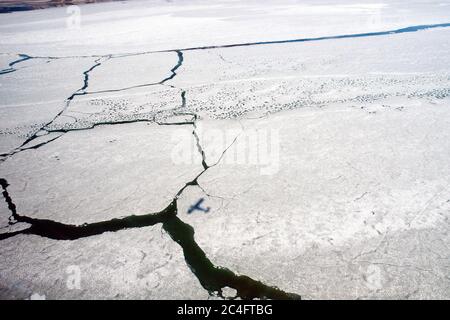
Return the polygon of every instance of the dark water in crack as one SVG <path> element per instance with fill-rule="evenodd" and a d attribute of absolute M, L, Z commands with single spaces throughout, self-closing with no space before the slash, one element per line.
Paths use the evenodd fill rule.
<path fill-rule="evenodd" d="M 196 275 L 203 287 L 211 293 L 216 293 L 222 297 L 222 289 L 226 287 L 234 288 L 237 292 L 236 296 L 245 299 L 263 298 L 276 299 L 300 299 L 299 295 L 285 292 L 277 288 L 268 286 L 263 283 L 242 275 L 237 275 L 225 268 L 215 266 L 207 257 L 203 250 L 197 244 L 194 239 L 194 229 L 189 225 L 180 220 L 176 215 L 170 215 L 163 223 L 163 228 L 171 237 L 176 242 L 182 247 L 185 259 L 191 270 Z"/>
<path fill-rule="evenodd" d="M 8 73 L 15 72 L 16 70 L 14 67 L 14 65 L 28 60 L 32 59 L 32 57 L 24 54 L 20 54 L 18 55 L 20 58 L 16 60 L 9 63 L 8 68 L 1 70 L 0 71 L 0 75 L 6 74 Z"/>
<path fill-rule="evenodd" d="M 228 287 L 237 290 L 236 298 L 247 299 L 281 299 L 285 300 L 302 299 L 299 295 L 285 292 L 275 287 L 268 286 L 261 282 L 244 275 L 237 275 L 228 269 L 216 266 L 208 259 L 205 253 L 197 244 L 194 237 L 195 232 L 193 228 L 177 217 L 177 202 L 176 198 L 161 212 L 138 216 L 132 215 L 122 218 L 81 225 L 69 225 L 51 220 L 37 219 L 17 214 L 16 207 L 7 191 L 8 183 L 5 179 L 0 179 L 0 184 L 3 190 L 2 194 L 14 220 L 13 224 L 18 222 L 30 224 L 27 229 L 0 234 L 0 240 L 4 240 L 20 234 L 33 235 L 59 240 L 74 240 L 101 234 L 107 232 L 114 232 L 131 228 L 140 228 L 155 225 L 161 223 L 164 231 L 182 248 L 186 263 L 204 288 L 212 295 L 223 297 L 221 289 Z M 185 185 L 192 185 L 193 181 Z"/>
<path fill-rule="evenodd" d="M 0 240 L 4 240 L 20 234 L 29 235 L 35 235 L 61 241 L 71 241 L 82 238 L 98 235 L 107 232 L 114 232 L 131 228 L 141 228 L 161 223 L 163 228 L 177 244 L 181 246 L 186 262 L 203 287 L 212 295 L 223 297 L 222 290 L 226 287 L 236 289 L 236 298 L 249 299 L 257 298 L 262 299 L 300 299 L 299 295 L 285 292 L 275 287 L 268 286 L 259 281 L 243 275 L 237 275 L 228 269 L 216 266 L 209 260 L 204 252 L 195 241 L 193 228 L 177 217 L 177 198 L 186 187 L 197 184 L 196 179 L 187 183 L 177 194 L 169 206 L 160 212 L 137 216 L 131 215 L 123 218 L 79 225 L 70 225 L 47 219 L 37 219 L 18 214 L 14 203 L 7 190 L 8 182 L 4 179 L 0 179 L 0 184 L 3 190 L 3 196 L 11 213 L 10 224 L 23 223 L 30 225 L 25 229 L 13 232 L 0 233 Z M 97 59 L 94 65 L 84 72 L 84 86 L 68 97 L 66 107 L 75 96 L 85 94 L 88 87 L 89 73 L 101 64 L 100 59 Z M 176 51 L 178 58 L 177 64 L 170 70 L 171 74 L 157 84 L 163 84 L 176 76 L 176 71 L 183 63 L 184 58 L 182 51 Z M 205 171 L 209 168 L 205 161 L 204 153 L 194 130 L 193 134 L 197 139 L 197 144 L 199 151 L 202 155 L 202 164 Z M 186 91 L 181 91 L 182 107 L 186 106 Z M 85 130 L 91 129 L 97 125 L 118 124 L 118 122 L 97 123 L 90 128 L 78 129 Z M 19 62 L 31 58 L 24 55 L 20 59 L 11 63 L 10 67 Z M 37 133 L 26 141 L 24 145 L 37 137 Z M 53 120 L 40 129 L 41 131 L 66 109 L 63 109 Z M 64 130 L 44 130 L 48 132 L 64 132 Z M 148 121 L 150 120 L 137 119 L 129 122 Z M 177 125 L 191 123 L 173 123 Z M 191 122 L 195 129 L 195 122 Z M 51 140 L 42 143 L 47 143 Z"/>
<path fill-rule="evenodd" d="M 450 23 L 439 23 L 441 24 L 417 25 L 398 29 L 375 32 L 358 33 L 329 36 L 316 37 L 291 39 L 275 40 L 251 42 L 239 43 L 234 43 L 221 45 L 199 46 L 157 51 L 158 52 L 170 52 L 175 51 L 177 52 L 201 50 L 220 49 L 238 47 L 278 44 L 322 41 L 327 40 L 334 40 L 356 38 L 384 36 L 406 33 L 416 32 L 429 29 L 450 27 Z"/>

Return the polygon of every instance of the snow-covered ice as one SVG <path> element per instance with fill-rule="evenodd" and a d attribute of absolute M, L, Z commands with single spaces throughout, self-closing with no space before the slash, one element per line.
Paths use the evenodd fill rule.
<path fill-rule="evenodd" d="M 122 298 L 175 299 L 239 298 L 370 299 L 450 299 L 449 238 L 450 194 L 450 3 L 443 1 L 339 1 L 339 5 L 324 1 L 214 1 L 136 1 L 80 5 L 79 25 L 66 24 L 72 18 L 64 7 L 1 15 L 0 28 L 0 174 L 3 199 L 0 205 L 0 297 L 25 299 L 37 294 L 53 299 Z M 187 212 L 200 199 L 211 210 Z"/>

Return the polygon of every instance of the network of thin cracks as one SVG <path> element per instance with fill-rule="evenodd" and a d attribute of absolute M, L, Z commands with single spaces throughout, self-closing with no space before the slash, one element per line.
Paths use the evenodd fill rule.
<path fill-rule="evenodd" d="M 150 118 L 144 118 L 128 120 L 111 121 L 97 122 L 88 127 L 65 129 L 50 129 L 51 125 L 67 110 L 75 97 L 80 96 L 108 92 L 123 91 L 136 88 L 159 85 L 166 85 L 166 82 L 173 79 L 176 75 L 176 71 L 183 64 L 183 55 L 181 51 L 176 51 L 178 58 L 177 64 L 170 70 L 170 75 L 158 82 L 157 82 L 119 89 L 91 92 L 87 91 L 89 84 L 89 74 L 104 62 L 110 59 L 122 57 L 122 56 L 107 55 L 98 57 L 90 68 L 83 72 L 84 78 L 83 86 L 70 95 L 66 100 L 62 109 L 49 121 L 43 125 L 28 137 L 22 144 L 11 151 L 0 155 L 0 163 L 14 155 L 23 151 L 39 148 L 58 139 L 67 132 L 89 130 L 101 125 L 115 125 L 140 122 L 150 122 L 162 125 L 192 125 L 195 123 L 191 121 L 168 123 L 163 123 L 156 121 L 157 114 Z M 20 53 L 21 58 L 10 63 L 8 69 L 0 71 L 0 74 L 17 71 L 12 67 L 21 62 L 32 59 L 62 59 L 54 57 L 34 57 Z M 35 144 L 31 144 L 37 139 L 52 134 L 56 134 L 56 136 L 42 142 Z M 185 104 L 185 90 L 181 94 L 183 108 Z M 3 71 L 11 69 L 11 71 L 3 72 Z"/>
<path fill-rule="evenodd" d="M 94 124 L 91 127 L 79 129 L 66 129 L 52 130 L 48 128 L 53 122 L 66 111 L 75 96 L 100 93 L 115 92 L 138 88 L 160 85 L 166 85 L 165 83 L 176 76 L 176 70 L 183 64 L 183 52 L 189 51 L 219 49 L 253 46 L 290 43 L 309 42 L 366 37 L 391 36 L 395 34 L 410 33 L 429 29 L 450 27 L 450 23 L 439 23 L 441 24 L 420 25 L 410 26 L 398 29 L 384 31 L 326 36 L 319 37 L 264 41 L 218 45 L 203 46 L 174 49 L 147 51 L 134 53 L 95 55 L 63 56 L 33 56 L 25 54 L 18 54 L 19 59 L 12 61 L 6 69 L 0 70 L 0 75 L 17 71 L 15 66 L 20 63 L 32 59 L 42 59 L 49 60 L 83 58 L 96 58 L 94 65 L 83 73 L 85 78 L 83 87 L 79 89 L 66 99 L 65 105 L 57 115 L 33 134 L 21 145 L 10 152 L 5 154 L 0 154 L 0 162 L 19 152 L 26 150 L 39 148 L 44 145 L 57 139 L 68 131 L 83 130 L 91 129 L 100 125 L 106 125 L 137 122 L 157 122 L 156 119 L 141 119 L 125 121 L 111 122 L 102 122 Z M 101 60 L 105 61 L 111 59 L 133 56 L 145 55 L 155 53 L 169 53 L 171 52 L 177 53 L 178 59 L 178 63 L 170 70 L 171 74 L 159 82 L 147 83 L 123 88 L 90 92 L 86 91 L 88 87 L 89 73 L 102 64 Z M 39 137 L 50 134 L 51 133 L 58 133 L 60 134 L 48 140 L 31 146 L 26 146 Z M 184 90 L 181 95 L 183 107 L 185 104 L 185 91 Z M 172 123 L 175 124 L 193 124 L 191 123 Z"/>
<path fill-rule="evenodd" d="M 179 49 L 172 49 L 153 51 L 148 51 L 133 53 L 118 54 L 96 55 L 64 56 L 33 56 L 25 54 L 18 54 L 19 59 L 12 61 L 6 69 L 0 70 L 0 75 L 10 73 L 16 71 L 15 65 L 31 59 L 44 59 L 49 60 L 79 58 L 97 58 L 94 65 L 84 72 L 85 79 L 83 87 L 79 89 L 66 99 L 66 104 L 56 116 L 33 134 L 21 145 L 9 153 L 5 154 L 0 154 L 0 161 L 4 161 L 8 157 L 24 150 L 35 149 L 40 147 L 59 138 L 63 134 L 70 130 L 49 130 L 48 128 L 69 106 L 75 96 L 99 93 L 115 92 L 151 86 L 162 85 L 176 76 L 176 70 L 183 64 L 183 52 L 188 51 L 201 50 L 220 49 L 238 47 L 264 45 L 303 42 L 307 42 L 331 40 L 380 36 L 387 36 L 395 34 L 408 33 L 437 28 L 443 28 L 450 27 L 450 23 L 440 23 L 442 24 L 421 25 L 411 26 L 399 29 L 375 32 L 361 33 L 319 37 L 253 42 L 206 46 L 191 47 Z M 178 63 L 170 70 L 171 74 L 159 82 L 147 83 L 123 88 L 90 92 L 86 91 L 88 84 L 89 73 L 101 64 L 100 60 L 104 60 L 157 53 L 167 53 L 174 52 L 178 55 Z M 28 147 L 25 146 L 40 136 L 48 134 L 52 132 L 58 132 L 62 134 L 47 141 Z M 117 122 L 117 124 L 124 123 L 143 121 L 155 122 L 155 119 L 139 119 L 135 120 Z M 73 129 L 80 130 L 90 129 L 96 126 L 101 125 L 115 124 L 116 123 L 105 122 L 94 124 L 92 127 L 83 129 Z M 185 104 L 185 92 L 181 94 L 183 107 Z"/>
<path fill-rule="evenodd" d="M 70 225 L 51 220 L 34 218 L 17 213 L 17 208 L 7 190 L 9 184 L 6 179 L 0 179 L 4 199 L 12 215 L 8 219 L 10 226 L 17 224 L 26 224 L 24 228 L 18 231 L 5 232 L 0 234 L 0 241 L 19 235 L 35 235 L 56 240 L 73 240 L 131 228 L 139 228 L 161 224 L 163 229 L 169 234 L 171 238 L 181 246 L 186 262 L 201 284 L 206 289 L 210 295 L 232 299 L 238 298 L 247 299 L 300 299 L 299 295 L 285 292 L 275 287 L 269 286 L 243 275 L 237 275 L 228 269 L 214 265 L 195 241 L 193 228 L 177 217 L 177 201 L 187 187 L 196 185 L 202 189 L 198 182 L 199 177 L 205 173 L 208 169 L 219 164 L 226 152 L 235 143 L 237 136 L 233 141 L 223 152 L 217 162 L 211 165 L 207 164 L 206 157 L 196 130 L 197 115 L 189 112 L 180 112 L 176 115 L 192 116 L 191 121 L 166 123 L 160 123 L 156 121 L 156 116 L 152 119 L 139 119 L 96 123 L 87 128 L 71 129 L 50 129 L 49 126 L 66 111 L 75 96 L 90 94 L 87 90 L 89 83 L 89 73 L 99 66 L 105 61 L 114 58 L 110 55 L 105 57 L 97 57 L 94 65 L 84 72 L 84 85 L 67 98 L 64 108 L 47 123 L 34 133 L 20 146 L 9 153 L 2 155 L 4 160 L 22 151 L 39 148 L 57 139 L 68 132 L 74 131 L 89 130 L 102 125 L 115 125 L 139 122 L 154 122 L 160 125 L 193 125 L 192 133 L 196 141 L 197 149 L 201 156 L 203 170 L 192 180 L 188 182 L 178 191 L 169 205 L 161 211 L 144 215 L 132 215 L 120 218 L 80 225 Z M 176 51 L 178 58 L 177 64 L 170 70 L 171 74 L 159 82 L 150 85 L 163 85 L 176 76 L 176 72 L 183 62 L 183 55 L 181 51 Z M 39 137 L 52 133 L 60 134 L 55 137 L 35 145 L 27 146 Z M 237 294 L 233 297 L 225 297 L 222 290 L 227 287 L 235 289 Z M 186 106 L 186 92 L 182 89 L 181 96 L 181 109 Z M 27 56 L 21 62 L 32 58 Z M 10 63 L 11 68 L 18 63 Z"/>
<path fill-rule="evenodd" d="M 226 287 L 234 288 L 237 292 L 235 298 L 251 299 L 256 298 L 287 299 L 300 299 L 298 295 L 284 292 L 275 287 L 271 287 L 245 276 L 235 274 L 230 270 L 213 265 L 195 241 L 193 228 L 180 220 L 177 216 L 177 200 L 188 186 L 197 186 L 203 189 L 198 183 L 198 178 L 210 168 L 218 164 L 227 150 L 236 140 L 223 152 L 219 160 L 213 165 L 209 166 L 206 161 L 205 154 L 196 131 L 197 114 L 183 113 L 192 116 L 191 121 L 168 123 L 160 123 L 156 120 L 156 116 L 152 119 L 138 119 L 95 123 L 89 127 L 74 129 L 50 129 L 50 125 L 68 109 L 72 100 L 77 96 L 98 93 L 113 92 L 158 85 L 164 85 L 176 76 L 176 71 L 183 64 L 183 51 L 226 48 L 261 45 L 316 41 L 379 36 L 413 32 L 434 28 L 450 27 L 450 23 L 441 24 L 412 26 L 400 29 L 376 32 L 308 38 L 229 44 L 224 45 L 192 47 L 188 48 L 123 54 L 55 57 L 32 56 L 24 54 L 19 54 L 19 59 L 11 62 L 6 69 L 0 70 L 0 75 L 16 72 L 19 63 L 32 59 L 43 59 L 47 60 L 79 58 L 96 58 L 94 65 L 84 72 L 84 85 L 67 98 L 64 107 L 50 121 L 46 123 L 35 132 L 18 147 L 8 153 L 0 155 L 0 162 L 22 151 L 39 148 L 57 139 L 68 132 L 74 131 L 89 130 L 102 125 L 115 125 L 138 122 L 152 122 L 161 125 L 192 125 L 194 137 L 196 141 L 198 150 L 202 158 L 203 171 L 179 190 L 169 205 L 160 212 L 138 216 L 132 215 L 122 218 L 81 225 L 69 225 L 51 220 L 37 219 L 17 214 L 17 209 L 7 190 L 8 182 L 4 179 L 0 179 L 3 196 L 11 213 L 9 224 L 25 223 L 29 226 L 19 231 L 4 233 L 0 234 L 0 241 L 21 234 L 32 234 L 57 240 L 73 240 L 96 235 L 106 232 L 113 232 L 130 228 L 140 228 L 161 223 L 164 230 L 182 247 L 187 264 L 203 286 L 210 294 L 219 296 L 223 298 L 222 289 Z M 158 52 L 176 52 L 178 57 L 178 63 L 170 70 L 171 74 L 159 82 L 143 84 L 124 88 L 92 92 L 87 91 L 89 83 L 89 73 L 109 59 L 148 54 Z M 31 145 L 33 141 L 42 136 L 53 134 L 57 135 L 43 142 Z M 181 92 L 182 108 L 186 105 L 185 90 Z"/>

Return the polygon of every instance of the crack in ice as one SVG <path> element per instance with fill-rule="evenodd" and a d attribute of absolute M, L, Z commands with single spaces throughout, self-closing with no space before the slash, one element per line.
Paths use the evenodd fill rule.
<path fill-rule="evenodd" d="M 183 57 L 183 53 L 179 50 L 173 50 L 169 52 L 176 52 L 178 57 L 178 60 L 176 64 L 170 71 L 171 75 L 158 82 L 147 83 L 143 84 L 126 87 L 117 89 L 110 89 L 88 92 L 85 93 L 89 95 L 95 94 L 119 92 L 133 89 L 161 85 L 165 85 L 166 82 L 172 80 L 177 74 L 176 72 L 178 68 L 182 66 L 184 58 Z M 117 57 L 112 57 L 115 58 Z"/>
<path fill-rule="evenodd" d="M 285 292 L 276 287 L 268 286 L 261 282 L 244 275 L 238 275 L 226 268 L 214 265 L 208 258 L 203 250 L 199 247 L 194 238 L 195 231 L 191 225 L 185 223 L 177 217 L 178 210 L 177 206 L 179 197 L 188 186 L 198 185 L 197 179 L 208 170 L 211 166 L 206 168 L 192 180 L 186 183 L 177 193 L 169 205 L 160 212 L 143 215 L 135 215 L 98 222 L 79 225 L 70 225 L 47 219 L 38 219 L 18 214 L 16 208 L 7 190 L 8 182 L 4 179 L 0 179 L 0 184 L 3 189 L 3 196 L 11 213 L 11 217 L 16 221 L 9 224 L 24 223 L 31 225 L 27 228 L 22 230 L 0 234 L 0 240 L 4 240 L 21 234 L 26 235 L 35 235 L 56 240 L 74 240 L 97 235 L 107 232 L 115 232 L 126 229 L 151 226 L 162 223 L 162 227 L 177 244 L 182 248 L 186 263 L 197 278 L 204 289 L 211 295 L 216 295 L 225 299 L 222 290 L 227 287 L 235 289 L 237 292 L 234 298 L 249 299 L 302 299 L 298 294 Z"/>
<path fill-rule="evenodd" d="M 441 23 L 437 24 L 431 24 L 407 26 L 402 28 L 382 31 L 368 32 L 348 34 L 316 37 L 287 39 L 279 40 L 273 40 L 249 42 L 201 46 L 180 48 L 176 49 L 168 49 L 127 53 L 120 53 L 100 55 L 84 55 L 62 56 L 30 56 L 30 58 L 37 59 L 63 59 L 86 58 L 95 58 L 108 56 L 112 58 L 117 58 L 133 56 L 150 54 L 154 53 L 175 52 L 179 54 L 185 51 L 190 51 L 216 49 L 262 45 L 279 44 L 305 42 L 332 40 L 381 36 L 387 36 L 391 35 L 416 32 L 436 28 L 445 28 L 450 27 L 450 23 Z M 12 53 L 3 53 L 7 55 Z"/>
<path fill-rule="evenodd" d="M 31 56 L 24 54 L 18 54 L 18 55 L 20 58 L 16 60 L 15 60 L 8 64 L 9 67 L 0 71 L 0 75 L 1 75 L 14 72 L 18 70 L 12 66 L 28 60 L 33 59 Z"/>
<path fill-rule="evenodd" d="M 177 217 L 177 206 L 179 197 L 188 186 L 198 186 L 198 178 L 210 168 L 216 166 L 237 138 L 223 151 L 221 156 L 215 164 L 210 166 L 206 162 L 205 153 L 198 136 L 196 123 L 198 115 L 190 113 L 184 113 L 193 117 L 192 121 L 173 123 L 160 123 L 153 121 L 160 125 L 192 125 L 194 129 L 192 133 L 196 141 L 198 151 L 202 158 L 203 170 L 192 180 L 186 183 L 176 194 L 169 205 L 161 211 L 144 215 L 134 215 L 103 221 L 78 225 L 71 225 L 47 219 L 39 219 L 18 214 L 16 207 L 7 190 L 8 184 L 7 179 L 0 179 L 0 184 L 3 190 L 3 196 L 11 213 L 9 224 L 23 223 L 30 225 L 24 229 L 0 234 L 0 241 L 19 235 L 35 235 L 52 239 L 70 241 L 97 235 L 107 232 L 113 232 L 133 228 L 141 228 L 162 223 L 162 227 L 177 244 L 182 248 L 186 263 L 204 288 L 211 295 L 216 295 L 225 299 L 222 290 L 227 287 L 235 289 L 237 293 L 234 298 L 251 299 L 301 299 L 299 295 L 282 291 L 276 287 L 272 287 L 244 275 L 238 275 L 226 268 L 214 265 L 208 258 L 203 250 L 199 247 L 194 238 L 194 229 Z M 49 125 L 55 121 L 68 107 L 75 96 L 88 94 L 89 73 L 101 64 L 99 57 L 92 67 L 84 72 L 84 82 L 83 87 L 76 91 L 67 99 L 65 107 L 49 122 L 42 127 L 10 155 L 24 150 L 35 149 L 57 139 L 68 132 L 73 131 L 89 130 L 101 125 L 111 125 L 147 121 L 152 121 L 148 119 L 139 119 L 96 123 L 87 128 L 71 129 L 48 129 Z M 47 135 L 51 133 L 61 133 L 61 135 L 25 149 L 25 145 L 41 136 L 41 131 L 45 131 Z M 176 76 L 176 72 L 183 62 L 183 53 L 177 49 L 178 62 L 171 70 L 171 75 L 158 83 L 162 85 Z M 186 92 L 181 90 L 181 108 L 186 107 Z"/>
<path fill-rule="evenodd" d="M 66 100 L 65 105 L 52 119 L 43 125 L 28 138 L 18 147 L 8 153 L 1 154 L 0 156 L 3 157 L 0 161 L 4 161 L 8 158 L 12 156 L 25 150 L 36 149 L 59 138 L 60 136 L 46 141 L 37 145 L 30 147 L 26 147 L 27 144 L 38 138 L 43 135 L 39 133 L 43 133 L 48 136 L 49 132 L 46 128 L 50 125 L 60 116 L 66 111 L 74 97 L 78 95 L 82 95 L 86 94 L 86 90 L 89 84 L 89 73 L 102 64 L 101 60 L 106 58 L 104 57 L 94 60 L 95 64 L 87 70 L 83 72 L 84 78 L 83 82 L 83 86 L 70 95 Z M 107 56 L 106 59 L 110 59 Z"/>

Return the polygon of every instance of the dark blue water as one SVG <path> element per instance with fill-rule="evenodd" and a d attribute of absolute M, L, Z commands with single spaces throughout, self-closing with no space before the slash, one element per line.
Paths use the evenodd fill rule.
<path fill-rule="evenodd" d="M 328 40 L 340 39 L 357 38 L 370 37 L 390 35 L 398 34 L 415 32 L 429 29 L 450 27 L 450 23 L 443 23 L 439 24 L 419 25 L 392 30 L 375 32 L 361 33 L 349 34 L 330 36 L 303 38 L 282 40 L 264 41 L 258 42 L 238 43 L 234 44 L 218 45 L 195 47 L 191 47 L 187 48 L 170 50 L 162 50 L 162 52 L 173 51 L 182 51 L 201 50 L 221 48 L 225 48 L 238 47 L 259 45 L 278 44 L 288 43 L 305 42 Z"/>

